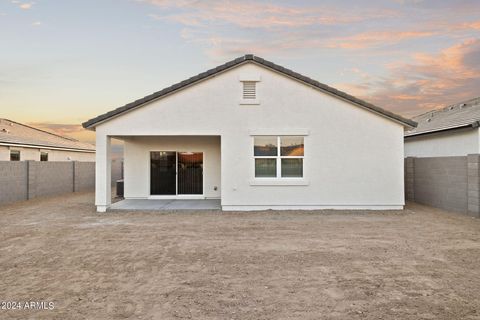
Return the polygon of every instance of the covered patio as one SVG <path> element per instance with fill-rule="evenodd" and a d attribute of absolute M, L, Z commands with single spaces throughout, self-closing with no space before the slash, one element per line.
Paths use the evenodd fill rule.
<path fill-rule="evenodd" d="M 103 136 L 97 131 L 96 194 L 97 211 L 104 212 L 108 209 L 119 210 L 221 210 L 220 200 L 221 196 L 221 138 L 217 135 L 135 135 L 127 136 L 123 135 Z M 111 138 L 123 141 L 124 145 L 124 179 L 123 200 L 112 204 L 111 199 L 111 185 L 108 181 L 111 170 L 109 160 L 111 156 Z"/>
<path fill-rule="evenodd" d="M 151 211 L 164 210 L 221 210 L 221 199 L 187 199 L 183 200 L 175 199 L 125 199 L 112 204 L 110 208 L 112 210 L 147 210 Z"/>

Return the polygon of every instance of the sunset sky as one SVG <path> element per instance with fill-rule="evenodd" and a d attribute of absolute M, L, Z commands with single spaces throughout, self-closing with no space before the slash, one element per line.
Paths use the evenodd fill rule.
<path fill-rule="evenodd" d="M 112 0 L 0 0 L 0 117 L 30 124 L 92 142 L 93 134 L 82 131 L 80 123 L 210 68 L 247 53 L 252 53 L 405 116 L 410 117 L 428 110 L 480 96 L 480 1 L 405 0 L 335 1 L 278 1 Z"/>

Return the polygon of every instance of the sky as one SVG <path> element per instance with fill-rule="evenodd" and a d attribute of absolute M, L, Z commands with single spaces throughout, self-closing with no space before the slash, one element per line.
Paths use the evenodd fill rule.
<path fill-rule="evenodd" d="M 480 96 L 480 1 L 408 0 L 265 1 L 259 0 L 228 1 L 192 0 L 0 0 L 0 117 L 28 124 L 90 142 L 94 141 L 94 134 L 81 128 L 82 122 L 247 53 L 252 53 L 404 116 L 411 117 L 426 111 Z"/>

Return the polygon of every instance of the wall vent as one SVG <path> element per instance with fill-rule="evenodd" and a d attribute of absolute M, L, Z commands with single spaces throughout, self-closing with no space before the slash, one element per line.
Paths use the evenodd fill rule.
<path fill-rule="evenodd" d="M 256 82 L 254 81 L 243 81 L 243 99 L 248 100 L 255 100 L 256 98 Z"/>

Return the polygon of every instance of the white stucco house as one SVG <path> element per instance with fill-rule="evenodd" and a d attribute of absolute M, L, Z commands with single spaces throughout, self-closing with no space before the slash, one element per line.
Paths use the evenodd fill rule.
<path fill-rule="evenodd" d="M 418 126 L 405 132 L 405 157 L 436 157 L 459 156 L 465 156 L 469 154 L 480 154 L 480 97 L 478 97 L 467 101 L 451 105 L 441 109 L 433 110 L 427 112 L 413 118 L 414 121 L 418 122 Z"/>
<path fill-rule="evenodd" d="M 222 210 L 301 209 L 402 209 L 404 204 L 404 147 L 403 142 L 404 130 L 413 128 L 416 123 L 256 56 L 246 55 L 85 122 L 82 126 L 96 132 L 96 205 L 99 212 L 107 210 L 111 204 L 110 165 L 110 138 L 124 140 L 124 198 L 131 199 L 220 199 Z"/>
<path fill-rule="evenodd" d="M 23 124 L 18 122 L 3 118 L 0 118 L 0 161 L 26 161 L 30 160 L 37 161 L 74 161 L 91 162 L 95 161 L 95 146 L 69 137 L 62 136 Z"/>

